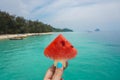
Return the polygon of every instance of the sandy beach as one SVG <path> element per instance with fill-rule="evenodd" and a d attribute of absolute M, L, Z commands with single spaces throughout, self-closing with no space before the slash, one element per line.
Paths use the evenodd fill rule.
<path fill-rule="evenodd" d="M 7 39 L 17 37 L 25 37 L 29 36 L 42 35 L 53 34 L 53 32 L 49 32 L 45 33 L 31 33 L 19 34 L 10 34 L 0 35 L 0 40 L 3 39 Z"/>

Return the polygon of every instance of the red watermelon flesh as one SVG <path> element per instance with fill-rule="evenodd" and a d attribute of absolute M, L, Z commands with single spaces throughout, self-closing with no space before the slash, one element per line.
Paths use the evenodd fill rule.
<path fill-rule="evenodd" d="M 57 37 L 45 48 L 44 52 L 45 56 L 46 56 L 54 60 L 56 60 L 59 59 L 57 60 L 63 59 L 67 59 L 67 60 L 75 57 L 77 53 L 77 50 L 73 47 L 69 41 L 62 36 L 62 34 L 59 34 L 61 35 L 57 35 L 59 36 Z"/>

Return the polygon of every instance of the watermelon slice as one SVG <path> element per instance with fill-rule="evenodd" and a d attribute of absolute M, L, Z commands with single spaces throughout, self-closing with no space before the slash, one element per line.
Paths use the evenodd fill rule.
<path fill-rule="evenodd" d="M 62 34 L 59 34 L 61 35 L 57 35 L 59 36 L 57 37 L 46 47 L 44 51 L 44 55 L 54 60 L 55 60 L 55 64 L 56 66 L 57 62 L 62 62 L 64 65 L 65 67 L 65 61 L 66 61 L 75 57 L 77 53 L 77 51 L 74 47 L 72 44 L 71 46 L 71 44 L 67 39 L 62 36 Z"/>

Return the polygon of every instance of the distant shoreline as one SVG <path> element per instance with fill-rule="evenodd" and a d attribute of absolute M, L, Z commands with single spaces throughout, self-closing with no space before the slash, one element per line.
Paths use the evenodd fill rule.
<path fill-rule="evenodd" d="M 4 39 L 8 39 L 16 37 L 26 37 L 31 36 L 42 35 L 53 34 L 55 32 L 48 32 L 44 33 L 31 33 L 19 34 L 8 34 L 0 35 L 0 40 Z"/>

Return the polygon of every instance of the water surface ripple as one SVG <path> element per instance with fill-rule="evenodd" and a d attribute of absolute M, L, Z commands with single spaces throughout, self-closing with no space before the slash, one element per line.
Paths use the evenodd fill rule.
<path fill-rule="evenodd" d="M 64 72 L 63 78 L 66 80 L 120 80 L 120 37 L 115 37 L 116 33 L 112 34 L 111 32 L 101 32 L 95 33 L 97 32 L 91 33 L 78 33 L 72 32 L 74 33 L 62 33 L 74 46 L 78 50 L 78 54 L 75 59 L 69 60 L 69 65 L 67 69 Z M 55 33 L 57 34 L 50 35 L 38 36 L 34 36 L 28 37 L 23 40 L 0 40 L 0 80 L 43 80 L 44 74 L 45 76 L 46 71 L 53 63 L 53 61 L 48 58 L 45 57 L 43 53 L 44 49 L 59 33 Z"/>

